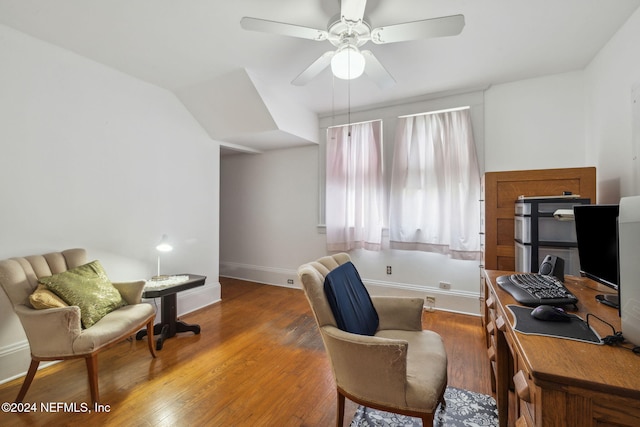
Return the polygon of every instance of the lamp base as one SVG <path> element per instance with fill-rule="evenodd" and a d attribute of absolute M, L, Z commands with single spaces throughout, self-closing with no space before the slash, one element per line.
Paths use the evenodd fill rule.
<path fill-rule="evenodd" d="M 162 281 L 167 280 L 173 276 L 165 275 L 156 275 L 158 276 L 154 276 L 150 279 L 153 281 Z"/>

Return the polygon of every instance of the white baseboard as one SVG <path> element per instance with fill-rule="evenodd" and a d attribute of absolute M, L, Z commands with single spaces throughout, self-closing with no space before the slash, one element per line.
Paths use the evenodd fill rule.
<path fill-rule="evenodd" d="M 178 315 L 183 315 L 197 310 L 221 301 L 221 287 L 219 282 L 209 283 L 202 287 L 193 288 L 182 292 L 178 294 L 178 301 L 177 305 Z"/>
<path fill-rule="evenodd" d="M 364 284 L 372 295 L 381 296 L 397 296 L 418 297 L 424 299 L 428 296 L 435 298 L 434 309 L 478 316 L 480 315 L 480 302 L 479 293 L 475 292 L 452 290 L 445 291 L 439 288 L 398 283 L 378 281 L 363 279 Z"/>
<path fill-rule="evenodd" d="M 5 383 L 17 378 L 25 376 L 31 361 L 30 348 L 27 340 L 23 340 L 0 348 L 0 384 Z M 221 299 L 221 288 L 219 283 L 215 282 L 180 292 L 177 298 L 177 307 L 178 315 L 183 315 L 220 301 Z M 161 298 L 155 299 L 145 299 L 144 301 L 156 306 L 156 321 L 159 322 L 161 314 Z M 38 368 L 41 369 L 57 362 L 42 362 Z"/>
<path fill-rule="evenodd" d="M 221 300 L 221 287 L 219 282 L 214 283 L 208 283 L 203 286 L 190 289 L 177 293 L 177 310 L 178 316 L 184 315 L 199 309 L 218 302 Z M 151 299 L 143 299 L 144 302 L 148 302 L 156 307 L 156 323 L 160 322 L 161 318 L 162 307 L 161 298 L 155 298 Z"/>
<path fill-rule="evenodd" d="M 481 312 L 479 292 L 452 290 L 444 290 L 433 287 L 385 281 L 370 280 L 363 278 L 363 282 L 371 294 L 381 296 L 386 295 L 420 297 L 424 299 L 428 295 L 436 298 L 435 309 L 479 316 Z M 291 270 L 220 261 L 220 276 L 244 280 L 271 285 L 303 289 L 297 275 L 297 270 Z"/>
<path fill-rule="evenodd" d="M 5 346 L 0 349 L 0 384 L 2 384 L 13 380 L 25 376 L 31 361 L 30 347 L 27 340 L 25 340 Z M 39 370 L 56 363 L 60 361 L 45 361 L 40 363 Z"/>
<path fill-rule="evenodd" d="M 229 262 L 220 261 L 219 270 L 220 276 L 244 280 L 271 285 L 302 289 L 296 270 L 258 266 L 252 265 Z"/>

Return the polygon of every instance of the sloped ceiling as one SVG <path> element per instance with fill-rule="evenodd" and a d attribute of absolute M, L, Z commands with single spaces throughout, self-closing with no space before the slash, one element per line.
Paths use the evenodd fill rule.
<path fill-rule="evenodd" d="M 243 146 L 252 147 L 257 150 L 269 150 L 313 143 L 317 143 L 318 135 L 318 119 L 317 115 L 270 91 L 266 85 L 256 80 L 252 80 L 246 70 L 239 69 L 202 83 L 180 89 L 176 93 L 180 99 L 213 139 Z"/>
<path fill-rule="evenodd" d="M 314 142 L 306 129 L 310 125 L 307 115 L 326 115 L 349 106 L 354 110 L 442 92 L 463 90 L 551 74 L 583 69 L 640 5 L 640 0 L 368 0 L 365 14 L 373 27 L 462 13 L 467 24 L 459 36 L 384 45 L 367 45 L 396 79 L 397 85 L 382 90 L 364 76 L 352 82 L 348 102 L 343 84 L 334 80 L 327 69 L 303 88 L 289 83 L 320 55 L 332 47 L 327 43 L 242 30 L 239 23 L 243 15 L 323 29 L 339 9 L 339 0 L 253 0 L 231 1 L 207 0 L 120 0 L 98 1 L 74 0 L 0 0 L 0 23 L 62 47 L 131 75 L 174 92 L 214 138 L 257 151 Z M 246 127 L 222 126 L 217 118 L 207 115 L 220 111 L 219 99 L 224 99 L 230 114 L 250 111 L 256 116 L 244 123 Z M 222 81 L 236 81 L 236 99 L 230 92 L 221 97 Z"/>

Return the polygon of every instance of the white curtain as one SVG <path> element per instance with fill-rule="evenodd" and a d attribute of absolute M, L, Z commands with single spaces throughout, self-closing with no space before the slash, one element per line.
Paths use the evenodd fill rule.
<path fill-rule="evenodd" d="M 381 246 L 384 206 L 382 171 L 382 155 L 380 139 L 381 131 L 381 123 L 377 121 L 329 128 L 327 133 L 326 196 L 326 218 L 327 250 L 332 251 L 344 251 L 361 248 L 372 250 L 380 250 Z"/>
<path fill-rule="evenodd" d="M 469 109 L 399 118 L 396 136 L 391 181 L 389 231 L 391 248 L 443 253 L 457 259 L 480 259 L 480 177 L 471 124 Z"/>

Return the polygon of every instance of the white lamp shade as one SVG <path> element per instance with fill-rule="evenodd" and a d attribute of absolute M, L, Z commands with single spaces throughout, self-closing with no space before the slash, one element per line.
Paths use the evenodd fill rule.
<path fill-rule="evenodd" d="M 173 250 L 172 246 L 169 242 L 167 234 L 163 234 L 161 240 L 157 246 L 156 245 L 156 249 L 160 252 L 168 252 Z"/>
<path fill-rule="evenodd" d="M 346 45 L 339 49 L 333 57 L 331 61 L 331 68 L 334 75 L 338 78 L 346 80 L 354 79 L 359 77 L 363 74 L 365 65 L 365 58 L 355 46 L 350 45 Z"/>

